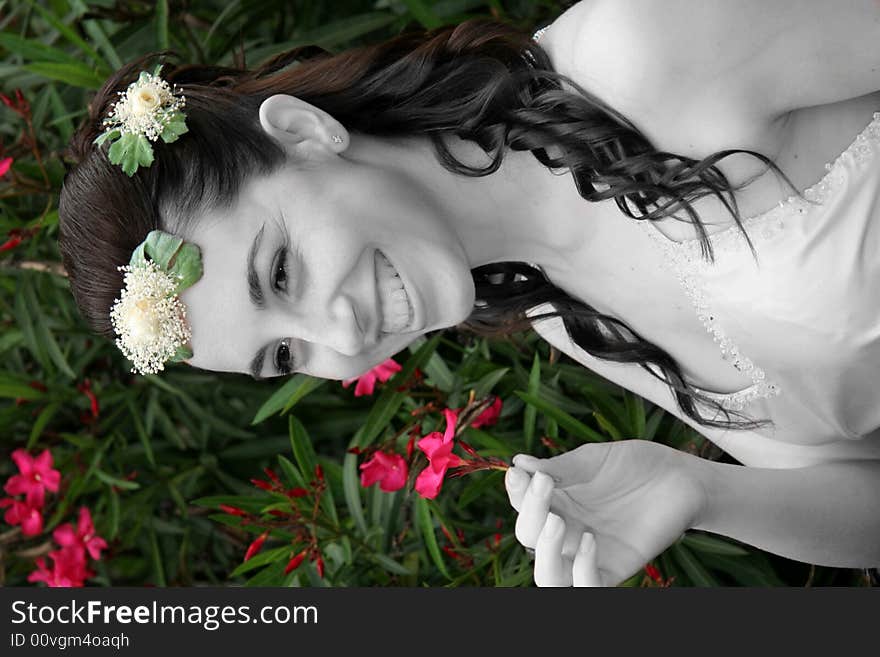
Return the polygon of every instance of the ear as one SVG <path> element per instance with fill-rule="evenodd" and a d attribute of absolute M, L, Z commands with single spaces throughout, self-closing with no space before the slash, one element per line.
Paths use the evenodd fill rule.
<path fill-rule="evenodd" d="M 259 110 L 260 123 L 265 132 L 274 138 L 286 148 L 291 155 L 307 159 L 318 154 L 339 153 L 345 150 L 349 143 L 349 132 L 332 116 L 320 109 L 293 96 L 278 93 L 263 101 Z"/>

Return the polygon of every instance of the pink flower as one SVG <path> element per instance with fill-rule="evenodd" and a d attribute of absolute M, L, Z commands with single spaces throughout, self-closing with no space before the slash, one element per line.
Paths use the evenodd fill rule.
<path fill-rule="evenodd" d="M 95 574 L 86 567 L 85 554 L 79 551 L 65 548 L 61 550 L 50 552 L 48 556 L 53 560 L 53 566 L 50 570 L 42 557 L 36 560 L 37 570 L 29 574 L 28 581 L 33 582 L 44 582 L 50 587 L 82 587 L 87 579 Z"/>
<path fill-rule="evenodd" d="M 22 534 L 27 537 L 38 535 L 43 531 L 43 519 L 42 515 L 38 509 L 30 506 L 25 502 L 11 498 L 0 499 L 0 508 L 8 507 L 4 515 L 4 519 L 6 523 L 13 526 L 21 524 Z"/>
<path fill-rule="evenodd" d="M 475 428 L 479 428 L 483 426 L 490 426 L 496 424 L 499 418 L 502 407 L 502 401 L 500 397 L 496 396 L 492 404 L 483 411 L 480 414 L 471 424 L 471 427 Z"/>
<path fill-rule="evenodd" d="M 408 475 L 408 467 L 401 455 L 377 451 L 369 460 L 360 465 L 361 475 L 361 486 L 368 487 L 380 481 L 380 489 L 385 492 L 391 492 L 399 490 L 405 485 Z"/>
<path fill-rule="evenodd" d="M 354 393 L 355 397 L 366 395 L 372 395 L 374 391 L 377 380 L 384 382 L 391 378 L 394 374 L 402 369 L 400 365 L 390 357 L 384 362 L 358 377 L 345 380 L 342 385 L 346 388 L 350 386 L 352 382 L 357 381 Z"/>
<path fill-rule="evenodd" d="M 13 157 L 7 157 L 0 160 L 0 177 L 6 175 L 9 171 L 13 162 Z"/>
<path fill-rule="evenodd" d="M 41 557 L 36 560 L 37 570 L 30 573 L 27 578 L 29 582 L 42 582 L 46 583 L 48 587 L 73 587 L 77 586 L 72 579 L 65 574 L 59 567 L 59 563 L 55 562 L 51 571 L 46 565 L 45 558 Z"/>
<path fill-rule="evenodd" d="M 31 457 L 25 449 L 17 449 L 12 454 L 12 458 L 18 467 L 21 474 L 10 477 L 5 485 L 4 490 L 11 495 L 25 494 L 27 505 L 39 510 L 44 506 L 46 489 L 57 493 L 60 482 L 60 472 L 52 468 L 53 461 L 52 456 L 48 449 L 44 451 L 35 458 Z"/>
<path fill-rule="evenodd" d="M 53 538 L 62 548 L 77 551 L 84 555 L 86 551 L 94 560 L 99 560 L 101 550 L 106 549 L 108 545 L 104 539 L 96 535 L 91 515 L 87 507 L 81 507 L 76 531 L 69 522 L 59 526 L 53 533 Z"/>
<path fill-rule="evenodd" d="M 438 495 L 443 483 L 443 479 L 446 473 L 446 468 L 437 469 L 430 463 L 417 477 L 415 483 L 415 490 L 423 497 L 429 499 L 434 499 Z"/>
<path fill-rule="evenodd" d="M 438 432 L 433 432 L 419 441 L 417 446 L 428 456 L 429 464 L 418 476 L 415 483 L 415 489 L 423 497 L 430 499 L 435 498 L 439 492 L 448 467 L 455 467 L 461 463 L 461 459 L 452 453 L 457 416 L 457 412 L 450 409 L 445 409 L 446 428 L 443 436 Z"/>

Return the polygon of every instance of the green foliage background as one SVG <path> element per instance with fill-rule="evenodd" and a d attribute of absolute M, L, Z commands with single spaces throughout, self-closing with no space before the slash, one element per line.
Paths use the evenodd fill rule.
<path fill-rule="evenodd" d="M 0 522 L 0 584 L 23 584 L 36 556 L 48 553 L 51 530 L 85 503 L 111 546 L 91 585 L 193 585 L 210 584 L 504 586 L 531 585 L 531 561 L 513 538 L 514 513 L 507 503 L 501 471 L 481 472 L 447 482 L 437 500 L 425 502 L 409 489 L 390 494 L 358 486 L 358 457 L 345 450 L 389 440 L 403 453 L 409 429 L 419 418 L 425 433 L 439 423 L 439 414 L 411 415 L 427 403 L 462 407 L 473 389 L 479 399 L 492 392 L 505 400 L 501 421 L 493 427 L 467 430 L 463 437 L 483 455 L 509 459 L 519 451 L 545 456 L 591 441 L 638 437 L 659 441 L 715 459 L 727 458 L 696 434 L 659 410 L 555 354 L 532 334 L 491 342 L 448 331 L 419 341 L 397 358 L 406 369 L 373 397 L 355 398 L 338 384 L 296 376 L 281 384 L 172 366 L 163 376 L 134 377 L 112 343 L 91 336 L 73 305 L 57 250 L 57 199 L 64 172 L 62 152 L 95 89 L 120 64 L 149 51 L 172 48 L 191 61 L 250 65 L 293 46 L 315 43 L 331 51 L 387 38 L 413 22 L 430 28 L 476 16 L 495 16 L 529 30 L 549 22 L 570 4 L 548 0 L 315 0 L 0 1 L 0 91 L 10 97 L 19 88 L 32 107 L 29 121 L 0 105 L 0 140 L 14 161 L 12 172 L 0 180 L 0 243 L 18 229 L 27 239 L 0 257 L 0 477 L 3 481 L 15 470 L 9 455 L 14 448 L 51 449 L 63 477 L 61 494 L 50 497 L 45 534 L 29 540 Z M 712 535 L 691 531 L 653 563 L 674 586 L 866 585 L 871 581 L 863 571 L 822 568 L 791 562 Z M 242 566 L 244 549 L 264 527 L 242 525 L 241 518 L 218 512 L 218 504 L 230 504 L 255 514 L 287 504 L 285 497 L 257 490 L 249 481 L 269 465 L 281 474 L 287 486 L 309 485 L 316 463 L 322 466 L 328 486 L 310 523 L 327 567 L 322 579 L 311 561 L 285 576 L 283 568 L 297 548 L 290 527 L 275 526 L 261 554 Z M 101 405 L 100 416 L 92 421 L 88 398 L 80 389 L 87 378 Z M 401 392 L 397 389 L 418 365 L 425 381 Z M 639 574 L 626 585 L 649 585 L 649 579 Z M 299 499 L 305 511 L 313 498 Z"/>

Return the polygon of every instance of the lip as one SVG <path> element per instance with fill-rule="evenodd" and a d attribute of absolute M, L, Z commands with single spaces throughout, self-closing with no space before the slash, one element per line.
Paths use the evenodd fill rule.
<path fill-rule="evenodd" d="M 376 323 L 375 332 L 377 340 L 384 335 L 405 335 L 416 332 L 416 327 L 420 325 L 420 307 L 417 303 L 409 283 L 405 276 L 390 257 L 383 251 L 377 248 L 374 252 L 374 282 L 376 305 Z M 381 328 L 384 318 L 382 312 L 382 308 L 379 297 L 379 285 L 375 275 L 378 266 L 377 259 L 380 253 L 394 268 L 400 278 L 410 304 L 412 308 L 413 317 L 409 330 L 393 334 L 387 334 L 382 332 Z"/>

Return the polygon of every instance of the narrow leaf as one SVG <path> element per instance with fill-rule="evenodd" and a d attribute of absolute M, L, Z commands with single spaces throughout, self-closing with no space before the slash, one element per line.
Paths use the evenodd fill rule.
<path fill-rule="evenodd" d="M 426 500 L 420 496 L 415 496 L 415 521 L 422 534 L 425 545 L 432 560 L 439 571 L 448 579 L 452 579 L 448 571 L 440 550 L 436 537 L 431 513 Z"/>
<path fill-rule="evenodd" d="M 45 62 L 35 62 L 23 65 L 23 69 L 49 79 L 61 81 L 71 86 L 92 90 L 100 89 L 104 81 L 103 77 L 93 71 L 83 64 L 77 63 Z"/>
<path fill-rule="evenodd" d="M 574 435 L 588 441 L 597 442 L 605 442 L 606 438 L 594 430 L 563 411 L 555 407 L 538 397 L 534 397 L 519 391 L 515 391 L 516 395 L 528 404 L 534 405 L 540 411 L 556 420 L 560 426 Z"/>
<path fill-rule="evenodd" d="M 158 50 L 167 50 L 169 46 L 169 36 L 168 27 L 169 9 L 167 0 L 159 0 L 156 4 L 156 41 Z"/>

